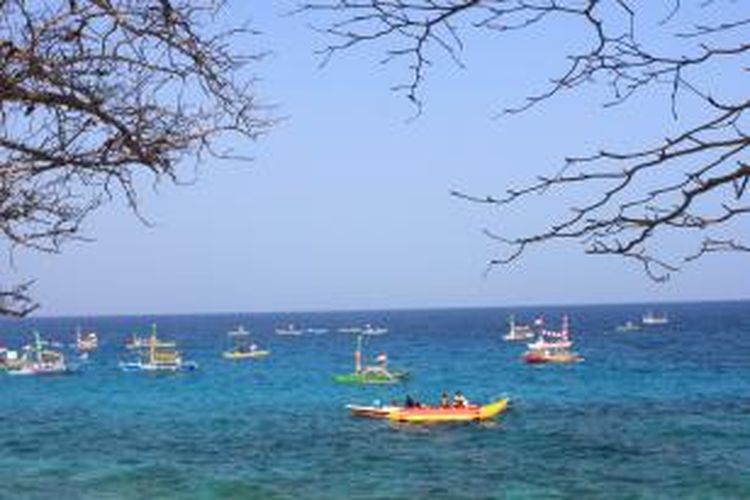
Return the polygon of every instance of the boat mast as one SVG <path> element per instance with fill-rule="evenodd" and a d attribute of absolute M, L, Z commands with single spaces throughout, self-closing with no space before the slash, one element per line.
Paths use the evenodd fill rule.
<path fill-rule="evenodd" d="M 355 364 L 355 373 L 360 374 L 362 371 L 362 335 L 357 335 L 357 346 L 354 354 Z"/>
<path fill-rule="evenodd" d="M 154 364 L 156 348 L 157 339 L 156 334 L 156 327 L 157 329 L 155 322 L 152 325 L 152 332 L 149 343 L 149 363 Z"/>

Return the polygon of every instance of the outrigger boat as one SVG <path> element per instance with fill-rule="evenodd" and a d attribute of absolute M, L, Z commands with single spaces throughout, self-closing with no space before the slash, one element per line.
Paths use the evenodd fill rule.
<path fill-rule="evenodd" d="M 63 353 L 49 348 L 49 343 L 41 339 L 38 332 L 34 332 L 34 343 L 24 346 L 22 354 L 18 362 L 8 366 L 7 374 L 12 375 L 55 375 L 71 373 L 71 369 L 67 364 Z"/>
<path fill-rule="evenodd" d="M 366 384 L 391 384 L 399 382 L 408 377 L 408 372 L 397 370 L 390 370 L 387 365 L 388 359 L 386 354 L 382 353 L 376 358 L 378 365 L 363 366 L 362 361 L 362 344 L 363 334 L 357 336 L 357 346 L 354 354 L 355 368 L 354 373 L 338 375 L 334 377 L 335 381 L 341 383 Z"/>
<path fill-rule="evenodd" d="M 94 351 L 98 348 L 98 336 L 94 331 L 83 334 L 79 328 L 76 332 L 76 348 L 79 353 L 86 353 Z"/>
<path fill-rule="evenodd" d="M 453 406 L 418 406 L 414 407 L 392 406 L 374 406 L 346 405 L 353 416 L 380 419 L 386 419 L 393 422 L 421 424 L 463 422 L 482 421 L 494 418 L 506 410 L 509 403 L 508 398 L 502 398 L 485 405 L 468 405 L 459 407 Z"/>
<path fill-rule="evenodd" d="M 535 337 L 534 331 L 532 327 L 528 325 L 520 324 L 515 323 L 515 319 L 514 315 L 510 315 L 509 320 L 509 330 L 507 334 L 502 338 L 507 341 L 512 341 L 527 340 L 531 339 Z"/>
<path fill-rule="evenodd" d="M 139 359 L 132 361 L 124 361 L 119 364 L 120 368 L 124 371 L 170 372 L 175 372 L 192 371 L 198 369 L 198 363 L 183 360 L 180 352 L 175 349 L 175 343 L 161 341 L 157 338 L 156 329 L 156 325 L 153 325 L 151 335 L 148 339 L 145 347 L 139 354 Z"/>
<path fill-rule="evenodd" d="M 250 331 L 245 330 L 241 324 L 236 330 L 229 331 L 227 335 L 234 340 L 233 346 L 222 354 L 225 359 L 235 360 L 254 359 L 265 357 L 269 355 L 271 351 L 259 349 L 257 345 L 249 342 Z"/>
<path fill-rule="evenodd" d="M 528 363 L 532 364 L 549 363 L 570 363 L 582 361 L 583 357 L 571 350 L 573 343 L 570 337 L 568 318 L 566 314 L 563 318 L 563 323 L 562 330 L 558 331 L 550 331 L 542 329 L 538 339 L 534 342 L 527 345 L 528 349 L 523 355 L 523 360 Z"/>

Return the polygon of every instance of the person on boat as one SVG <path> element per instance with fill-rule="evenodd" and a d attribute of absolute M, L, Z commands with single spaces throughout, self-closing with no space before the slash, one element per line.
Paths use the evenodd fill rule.
<path fill-rule="evenodd" d="M 456 392 L 453 398 L 453 406 L 457 408 L 463 408 L 467 406 L 468 405 L 468 401 L 467 400 L 463 395 L 461 391 L 456 391 Z"/>
<path fill-rule="evenodd" d="M 411 397 L 411 395 L 407 395 L 405 399 L 405 405 L 404 403 L 405 408 L 418 408 L 422 407 L 421 403 L 417 400 Z"/>
<path fill-rule="evenodd" d="M 440 403 L 440 407 L 443 408 L 449 408 L 451 405 L 448 393 L 444 392 L 441 395 Z"/>

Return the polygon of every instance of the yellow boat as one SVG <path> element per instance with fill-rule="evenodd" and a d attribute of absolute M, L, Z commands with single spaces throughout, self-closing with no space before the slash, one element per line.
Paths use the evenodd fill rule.
<path fill-rule="evenodd" d="M 492 419 L 507 409 L 509 401 L 508 398 L 504 398 L 485 405 L 472 405 L 461 407 L 425 407 L 403 408 L 389 411 L 387 417 L 390 421 L 408 423 L 439 423 L 480 421 Z"/>
<path fill-rule="evenodd" d="M 222 356 L 226 359 L 235 360 L 249 359 L 266 357 L 270 354 L 269 350 L 252 349 L 247 351 L 237 350 L 225 351 Z"/>

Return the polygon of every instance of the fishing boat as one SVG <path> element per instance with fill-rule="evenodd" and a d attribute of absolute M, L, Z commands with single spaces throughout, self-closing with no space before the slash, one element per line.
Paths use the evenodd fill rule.
<path fill-rule="evenodd" d="M 53 375 L 66 374 L 72 371 L 66 362 L 64 354 L 51 348 L 48 342 L 42 340 L 38 332 L 34 332 L 34 339 L 32 343 L 23 347 L 22 353 L 18 362 L 8 367 L 7 373 L 10 375 Z"/>
<path fill-rule="evenodd" d="M 453 406 L 420 406 L 410 407 L 387 405 L 364 406 L 360 405 L 346 405 L 352 416 L 379 419 L 386 419 L 393 422 L 419 424 L 470 422 L 489 420 L 496 417 L 507 409 L 509 402 L 508 398 L 502 398 L 488 404 L 482 405 L 468 405 L 459 407 Z"/>
<path fill-rule="evenodd" d="M 241 324 L 236 330 L 232 330 L 227 333 L 228 337 L 232 339 L 232 345 L 230 349 L 222 353 L 225 359 L 233 360 L 256 359 L 265 357 L 269 355 L 270 351 L 261 349 L 254 343 L 250 342 L 250 332 L 246 330 Z"/>
<path fill-rule="evenodd" d="M 638 331 L 642 328 L 636 323 L 632 321 L 626 321 L 625 323 L 616 327 L 616 331 L 621 332 L 625 332 Z"/>
<path fill-rule="evenodd" d="M 534 329 L 530 325 L 520 324 L 516 323 L 514 315 L 510 315 L 509 320 L 509 329 L 507 334 L 503 338 L 507 341 L 513 341 L 528 340 L 535 337 Z"/>
<path fill-rule="evenodd" d="M 302 335 L 303 331 L 292 323 L 284 327 L 277 328 L 275 331 L 276 334 L 284 336 L 297 336 Z"/>
<path fill-rule="evenodd" d="M 582 361 L 583 357 L 571 350 L 573 344 L 569 330 L 569 322 L 566 314 L 563 318 L 562 330 L 558 331 L 553 331 L 541 329 L 538 339 L 534 343 L 527 344 L 528 349 L 522 356 L 524 361 L 531 364 L 552 363 L 570 363 Z"/>
<path fill-rule="evenodd" d="M 408 377 L 408 372 L 401 370 L 392 370 L 388 368 L 388 356 L 384 353 L 379 354 L 376 359 L 377 365 L 364 366 L 362 362 L 362 352 L 363 334 L 357 336 L 357 343 L 354 358 L 355 371 L 353 373 L 338 375 L 334 376 L 335 381 L 340 383 L 357 384 L 391 384 L 399 382 Z"/>
<path fill-rule="evenodd" d="M 650 311 L 642 316 L 642 324 L 647 326 L 664 325 L 669 323 L 669 320 L 666 314 L 658 315 Z"/>
<path fill-rule="evenodd" d="M 98 348 L 98 336 L 94 331 L 83 334 L 79 328 L 76 332 L 76 350 L 80 353 L 88 353 L 93 351 Z"/>
<path fill-rule="evenodd" d="M 198 366 L 196 362 L 183 360 L 180 352 L 176 350 L 174 342 L 165 342 L 158 339 L 156 331 L 156 325 L 152 325 L 152 335 L 148 338 L 146 346 L 138 353 L 138 359 L 131 361 L 124 361 L 119 364 L 120 368 L 124 371 L 171 372 L 180 372 L 197 370 Z"/>

